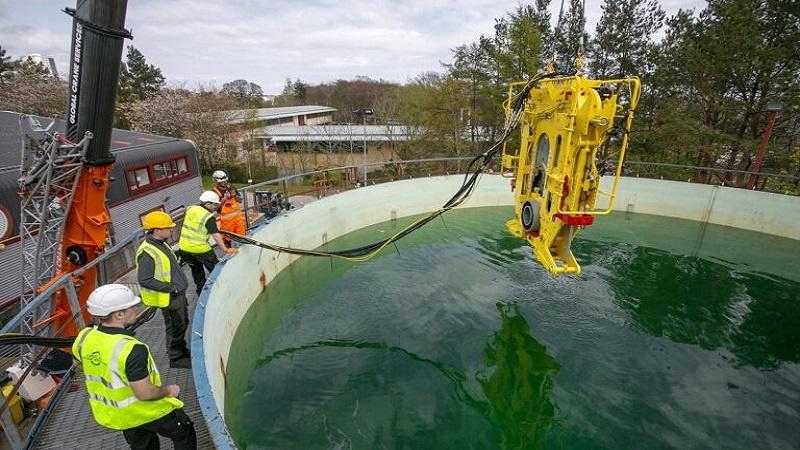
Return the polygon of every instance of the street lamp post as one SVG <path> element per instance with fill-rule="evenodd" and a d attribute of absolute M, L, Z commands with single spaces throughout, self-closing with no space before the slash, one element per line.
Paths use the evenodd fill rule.
<path fill-rule="evenodd" d="M 778 102 L 769 102 L 764 111 L 769 112 L 768 122 L 761 139 L 757 155 L 746 186 L 749 189 L 754 189 L 760 169 L 766 154 L 767 146 L 769 140 L 776 120 L 777 113 L 782 110 L 782 104 Z"/>
<path fill-rule="evenodd" d="M 352 113 L 358 116 L 362 117 L 363 130 L 362 128 L 363 136 L 363 174 L 364 186 L 368 185 L 367 184 L 367 167 L 368 163 L 367 154 L 367 147 L 366 124 L 366 118 L 375 114 L 371 108 L 364 108 L 352 111 Z"/>

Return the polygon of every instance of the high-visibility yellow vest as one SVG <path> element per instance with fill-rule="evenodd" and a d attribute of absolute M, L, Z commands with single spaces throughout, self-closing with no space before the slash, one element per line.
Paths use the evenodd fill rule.
<path fill-rule="evenodd" d="M 176 398 L 168 397 L 151 401 L 137 400 L 127 378 L 125 367 L 127 359 L 134 346 L 138 344 L 146 345 L 131 336 L 120 334 L 108 334 L 94 327 L 82 329 L 71 348 L 76 359 L 82 363 L 91 410 L 97 423 L 104 427 L 116 430 L 130 429 L 163 417 L 176 409 L 183 407 L 183 402 Z M 160 375 L 148 347 L 148 359 L 149 381 L 156 386 L 161 386 Z"/>
<path fill-rule="evenodd" d="M 169 257 L 159 248 L 144 240 L 136 251 L 136 267 L 138 272 L 139 264 L 139 257 L 143 252 L 150 256 L 154 262 L 154 278 L 159 281 L 171 283 L 171 263 Z M 140 291 L 142 302 L 147 306 L 151 306 L 161 308 L 166 308 L 169 304 L 171 293 L 151 290 L 141 286 Z M 171 253 L 171 249 L 167 250 Z"/>
<path fill-rule="evenodd" d="M 209 212 L 206 208 L 198 205 L 193 205 L 188 208 L 185 215 L 179 241 L 179 249 L 185 252 L 197 254 L 209 252 L 212 248 L 208 242 L 209 237 L 209 233 L 206 227 L 206 223 L 209 218 L 213 217 L 213 213 Z"/>

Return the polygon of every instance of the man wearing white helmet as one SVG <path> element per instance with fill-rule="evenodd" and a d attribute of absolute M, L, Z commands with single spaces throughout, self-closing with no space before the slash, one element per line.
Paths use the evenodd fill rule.
<path fill-rule="evenodd" d="M 218 224 L 220 230 L 231 232 L 242 235 L 246 234 L 244 215 L 241 208 L 239 194 L 236 188 L 230 184 L 227 174 L 221 170 L 217 170 L 213 172 L 212 177 L 215 181 L 217 185 L 212 189 L 220 198 L 219 219 Z M 226 236 L 222 236 L 227 247 L 231 247 L 231 240 Z"/>
<path fill-rule="evenodd" d="M 90 295 L 87 302 L 88 310 L 97 325 L 81 330 L 72 347 L 73 356 L 82 364 L 91 411 L 97 423 L 107 428 L 121 431 L 132 449 L 159 449 L 158 434 L 171 439 L 175 449 L 196 449 L 196 434 L 193 424 L 182 408 L 184 403 L 176 397 L 181 393 L 178 385 L 162 385 L 160 375 L 148 346 L 135 338 L 126 327 L 135 322 L 141 301 L 125 285 L 109 284 L 97 288 Z"/>
<path fill-rule="evenodd" d="M 206 281 L 206 269 L 210 272 L 219 261 L 209 242 L 209 238 L 213 237 L 218 247 L 226 253 L 233 254 L 238 253 L 237 249 L 229 248 L 225 246 L 217 225 L 214 213 L 220 207 L 220 198 L 214 191 L 204 191 L 199 198 L 200 204 L 190 206 L 186 211 L 178 244 L 181 257 L 190 266 L 198 295 L 202 290 Z"/>

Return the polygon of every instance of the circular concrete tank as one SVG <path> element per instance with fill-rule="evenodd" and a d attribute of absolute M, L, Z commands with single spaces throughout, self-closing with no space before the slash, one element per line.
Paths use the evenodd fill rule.
<path fill-rule="evenodd" d="M 194 374 L 202 409 L 218 448 L 236 448 L 223 421 L 229 357 L 238 350 L 232 347 L 238 326 L 254 301 L 277 275 L 296 258 L 289 255 L 280 255 L 247 246 L 240 254 L 219 267 L 212 276 L 214 283 L 200 298 L 193 325 L 192 348 L 194 355 Z M 464 177 L 454 176 L 401 181 L 347 192 L 323 199 L 293 212 L 256 231 L 254 237 L 260 240 L 303 248 L 314 248 L 353 231 L 389 220 L 427 212 L 439 207 L 455 190 Z M 798 215 L 800 204 L 798 198 L 711 186 L 640 179 L 623 179 L 615 209 L 634 213 L 655 214 L 698 221 L 700 225 L 708 223 L 724 225 L 799 239 Z M 466 207 L 510 205 L 512 198 L 507 179 L 486 175 Z M 656 248 L 673 247 L 678 254 L 689 254 L 698 242 L 652 242 L 647 239 L 658 239 L 658 235 L 648 236 L 641 227 L 629 227 L 632 235 L 622 237 L 623 241 Z M 726 259 L 726 245 L 716 245 L 718 259 Z M 796 269 L 786 267 L 781 276 L 792 276 Z M 759 264 L 757 252 L 753 252 L 752 264 Z M 623 218 L 619 225 L 624 236 L 625 226 Z M 594 239 L 603 241 L 602 230 Z M 582 333 L 578 325 L 574 333 Z"/>

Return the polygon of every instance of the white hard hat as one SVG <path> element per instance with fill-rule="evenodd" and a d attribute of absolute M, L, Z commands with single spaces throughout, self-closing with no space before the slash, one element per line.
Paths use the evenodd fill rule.
<path fill-rule="evenodd" d="M 87 303 L 89 313 L 94 316 L 103 317 L 108 315 L 114 312 L 124 310 L 141 302 L 140 298 L 134 295 L 132 291 L 126 286 L 119 284 L 108 284 L 96 288 L 89 296 Z"/>
<path fill-rule="evenodd" d="M 204 191 L 200 196 L 199 198 L 200 202 L 204 203 L 207 202 L 219 204 L 220 202 L 220 198 L 218 194 L 212 191 Z"/>
<path fill-rule="evenodd" d="M 226 181 L 228 180 L 228 176 L 227 175 L 224 171 L 220 170 L 217 170 L 213 172 L 212 177 L 215 181 L 220 182 Z"/>

